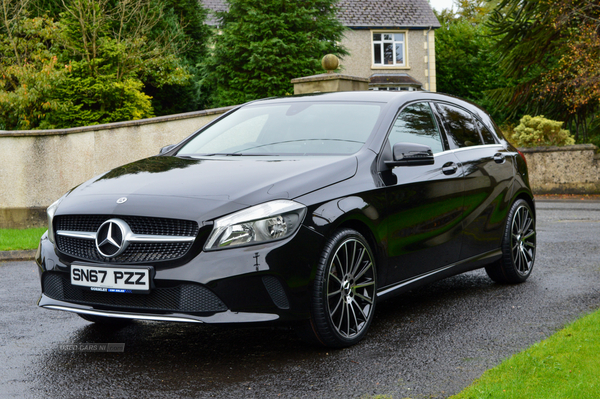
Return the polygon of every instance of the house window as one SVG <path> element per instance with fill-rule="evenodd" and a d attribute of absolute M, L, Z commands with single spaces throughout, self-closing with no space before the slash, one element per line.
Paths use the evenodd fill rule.
<path fill-rule="evenodd" d="M 373 32 L 373 64 L 377 66 L 406 66 L 406 33 L 393 33 Z"/>

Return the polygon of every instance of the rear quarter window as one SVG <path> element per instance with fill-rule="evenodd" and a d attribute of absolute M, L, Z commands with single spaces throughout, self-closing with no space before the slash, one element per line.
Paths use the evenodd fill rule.
<path fill-rule="evenodd" d="M 493 134 L 483 123 L 478 120 L 474 120 L 480 132 L 483 139 L 484 144 L 496 144 L 496 140 Z"/>

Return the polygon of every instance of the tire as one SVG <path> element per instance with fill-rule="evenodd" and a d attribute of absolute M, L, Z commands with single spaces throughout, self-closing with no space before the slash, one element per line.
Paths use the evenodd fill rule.
<path fill-rule="evenodd" d="M 368 243 L 362 235 L 353 229 L 342 229 L 337 231 L 328 241 L 320 258 L 311 295 L 311 322 L 299 328 L 298 332 L 301 337 L 310 343 L 317 343 L 324 346 L 338 348 L 351 346 L 362 340 L 366 334 L 372 321 L 375 308 L 377 287 L 376 272 L 376 267 L 373 254 Z"/>
<path fill-rule="evenodd" d="M 529 205 L 524 199 L 518 199 L 511 207 L 507 220 L 501 245 L 502 253 L 501 259 L 497 262 L 486 267 L 486 272 L 491 279 L 498 283 L 508 283 L 513 284 L 525 282 L 531 273 L 535 260 L 536 242 L 535 218 Z"/>
<path fill-rule="evenodd" d="M 132 322 L 132 319 L 108 317 L 84 314 L 77 314 L 82 318 L 87 321 L 92 322 L 98 325 L 109 326 L 114 326 L 116 327 L 128 325 Z"/>

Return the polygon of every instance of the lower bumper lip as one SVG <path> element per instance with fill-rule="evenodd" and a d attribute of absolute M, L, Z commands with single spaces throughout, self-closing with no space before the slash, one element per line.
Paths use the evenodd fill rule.
<path fill-rule="evenodd" d="M 156 321 L 184 322 L 191 323 L 221 324 L 238 323 L 259 323 L 279 320 L 279 314 L 261 313 L 237 312 L 227 311 L 215 313 L 209 316 L 199 316 L 184 314 L 158 314 L 146 313 L 126 312 L 107 310 L 98 310 L 88 306 L 75 304 L 54 300 L 42 294 L 37 306 L 48 309 L 65 311 L 82 314 L 117 318 Z"/>

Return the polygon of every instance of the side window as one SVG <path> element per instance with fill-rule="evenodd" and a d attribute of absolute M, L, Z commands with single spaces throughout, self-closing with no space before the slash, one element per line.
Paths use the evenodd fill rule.
<path fill-rule="evenodd" d="M 476 118 L 475 122 L 478 127 L 484 142 L 484 144 L 496 144 L 496 141 L 493 134 L 492 133 L 485 125 L 478 120 Z"/>
<path fill-rule="evenodd" d="M 453 146 L 459 148 L 479 145 L 483 144 L 473 117 L 467 112 L 459 108 L 445 104 L 437 104 L 438 109 L 443 120 L 448 134 L 448 139 Z"/>
<path fill-rule="evenodd" d="M 422 144 L 429 146 L 433 153 L 438 153 L 443 151 L 441 136 L 430 107 L 428 103 L 416 103 L 408 106 L 399 114 L 392 128 L 389 138 L 390 145 L 392 146 L 397 143 L 402 142 Z"/>

